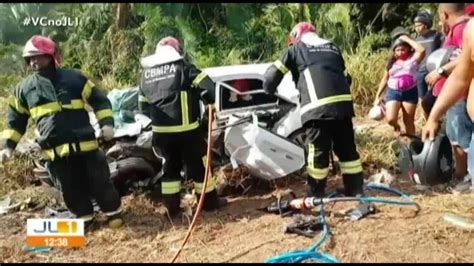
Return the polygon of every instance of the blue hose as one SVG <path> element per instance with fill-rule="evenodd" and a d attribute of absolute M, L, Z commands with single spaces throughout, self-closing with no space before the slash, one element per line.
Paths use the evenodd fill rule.
<path fill-rule="evenodd" d="M 286 253 L 270 258 L 265 261 L 267 263 L 296 263 L 306 261 L 306 260 L 317 261 L 328 263 L 340 263 L 337 259 L 333 257 L 328 254 L 321 252 L 317 250 L 322 243 L 327 239 L 330 233 L 329 228 L 325 220 L 323 205 L 321 207 L 320 217 L 322 221 L 323 225 L 323 235 L 320 240 L 306 250 L 297 250 L 292 252 Z"/>
<path fill-rule="evenodd" d="M 265 263 L 298 263 L 306 261 L 314 261 L 326 263 L 341 263 L 338 260 L 330 255 L 320 251 L 318 249 L 323 242 L 329 237 L 330 231 L 325 219 L 324 210 L 324 205 L 321 203 L 320 214 L 320 218 L 323 224 L 323 230 L 322 237 L 312 246 L 305 250 L 296 250 L 292 252 L 284 253 L 270 258 L 265 261 Z M 419 211 L 419 207 L 418 204 L 411 200 L 408 195 L 396 189 L 392 188 L 387 185 L 383 184 L 370 183 L 365 186 L 369 189 L 373 189 L 384 190 L 401 196 L 406 201 L 401 201 L 385 199 L 373 197 L 368 197 L 354 198 L 354 201 L 358 201 L 366 203 L 380 203 L 398 205 L 415 205 Z M 338 193 L 332 193 L 327 198 L 331 198 Z M 338 198 L 333 198 L 336 203 Z"/>

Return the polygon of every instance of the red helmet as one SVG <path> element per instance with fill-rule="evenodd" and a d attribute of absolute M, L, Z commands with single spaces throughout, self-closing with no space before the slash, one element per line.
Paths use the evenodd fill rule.
<path fill-rule="evenodd" d="M 169 36 L 168 37 L 162 38 L 159 42 L 157 46 L 162 46 L 167 45 L 172 46 L 180 55 L 183 52 L 182 47 L 180 43 L 176 38 Z"/>
<path fill-rule="evenodd" d="M 471 5 L 467 5 L 465 8 L 465 12 L 468 16 L 473 17 L 474 17 L 474 4 L 469 4 Z"/>
<path fill-rule="evenodd" d="M 30 38 L 27 42 L 24 47 L 22 56 L 28 61 L 28 58 L 33 56 L 40 55 L 50 55 L 54 59 L 56 67 L 60 65 L 61 60 L 54 41 L 53 42 L 50 38 L 39 35 L 35 35 Z"/>
<path fill-rule="evenodd" d="M 308 22 L 301 22 L 296 25 L 295 25 L 290 33 L 288 40 L 288 44 L 291 45 L 293 45 L 299 42 L 303 34 L 307 32 L 315 32 L 316 30 L 315 26 Z"/>

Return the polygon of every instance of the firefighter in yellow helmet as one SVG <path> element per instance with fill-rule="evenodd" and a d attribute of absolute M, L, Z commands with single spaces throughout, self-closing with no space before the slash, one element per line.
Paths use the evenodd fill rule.
<path fill-rule="evenodd" d="M 59 182 L 65 203 L 69 210 L 79 218 L 85 219 L 86 225 L 92 224 L 94 213 L 91 197 L 96 200 L 100 208 L 108 216 L 108 223 L 110 227 L 120 227 L 123 223 L 121 216 L 121 201 L 117 192 L 110 181 L 110 173 L 104 152 L 99 149 L 94 130 L 90 123 L 88 112 L 84 108 L 87 103 L 93 108 L 98 121 L 101 126 L 102 138 L 106 140 L 112 139 L 114 122 L 111 109 L 111 105 L 106 96 L 86 77 L 77 71 L 60 68 L 60 59 L 56 45 L 51 39 L 39 35 L 35 35 L 27 41 L 23 51 L 23 56 L 29 66 L 34 69 L 34 73 L 22 80 L 9 100 L 6 128 L 3 132 L 4 148 L 0 153 L 0 159 L 2 163 L 11 158 L 13 151 L 25 132 L 29 118 L 33 120 L 39 133 L 37 141 L 47 162 L 48 169 Z"/>

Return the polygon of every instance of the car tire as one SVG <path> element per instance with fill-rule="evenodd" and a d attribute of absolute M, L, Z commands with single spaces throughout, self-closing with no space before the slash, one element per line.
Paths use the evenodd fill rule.
<path fill-rule="evenodd" d="M 109 166 L 111 173 L 110 179 L 119 193 L 121 197 L 125 195 L 129 192 L 129 188 L 127 187 L 127 183 L 135 181 L 144 180 L 152 177 L 156 174 L 154 169 L 152 165 L 142 158 L 134 157 L 127 158 L 116 161 L 109 163 Z"/>

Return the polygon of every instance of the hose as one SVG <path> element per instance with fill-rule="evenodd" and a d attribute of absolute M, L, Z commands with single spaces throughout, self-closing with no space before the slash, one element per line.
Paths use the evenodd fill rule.
<path fill-rule="evenodd" d="M 211 140 L 212 133 L 213 111 L 212 105 L 208 103 L 208 137 L 207 156 L 203 186 L 200 199 L 195 213 L 186 235 L 179 249 L 178 249 L 170 263 L 174 263 L 180 254 L 182 250 L 186 244 L 194 229 L 205 199 L 205 193 L 207 186 L 208 178 L 211 173 L 211 149 L 212 145 Z"/>
<path fill-rule="evenodd" d="M 373 197 L 347 197 L 331 198 L 337 193 L 333 193 L 327 198 L 322 199 L 317 203 L 321 205 L 320 212 L 320 217 L 323 227 L 322 238 L 306 250 L 298 250 L 291 252 L 281 254 L 270 258 L 265 261 L 267 263 L 297 263 L 307 261 L 317 261 L 325 263 L 341 263 L 338 260 L 330 255 L 320 251 L 318 249 L 323 242 L 329 237 L 330 231 L 325 219 L 324 210 L 324 204 L 330 202 L 353 201 L 358 201 L 366 203 L 371 202 L 400 205 L 414 205 L 417 209 L 417 213 L 420 209 L 419 205 L 416 202 L 412 201 L 408 195 L 387 185 L 383 184 L 370 183 L 365 186 L 369 189 L 385 190 L 385 191 L 400 195 L 405 201 L 400 201 L 384 199 Z"/>
<path fill-rule="evenodd" d="M 324 243 L 329 236 L 330 233 L 329 228 L 325 220 L 324 209 L 322 204 L 320 215 L 321 220 L 323 224 L 323 230 L 322 237 L 312 246 L 305 250 L 298 250 L 291 252 L 285 253 L 271 258 L 264 261 L 267 263 L 296 263 L 306 261 L 306 260 L 319 261 L 327 263 L 340 263 L 337 259 L 323 252 L 317 250 L 322 243 Z"/>

